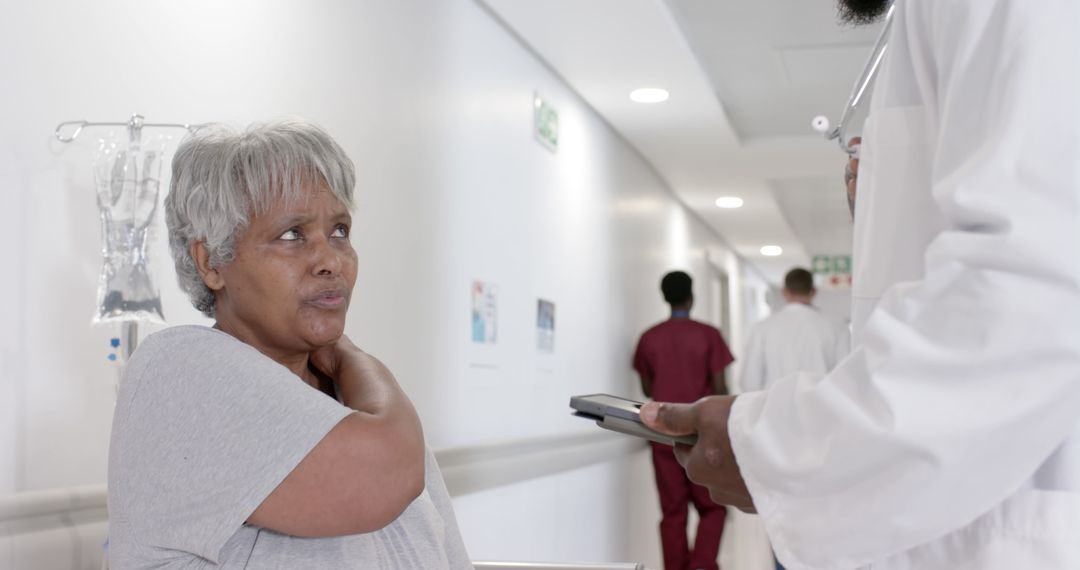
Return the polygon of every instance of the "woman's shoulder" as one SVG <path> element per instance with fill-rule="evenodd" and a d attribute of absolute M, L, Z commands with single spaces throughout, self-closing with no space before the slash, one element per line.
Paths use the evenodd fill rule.
<path fill-rule="evenodd" d="M 138 346 L 125 366 L 124 379 L 121 384 L 121 392 L 126 384 L 132 387 L 144 383 L 144 378 L 171 380 L 178 376 L 186 377 L 236 373 L 240 370 L 264 367 L 268 359 L 253 347 L 219 330 L 204 326 L 185 325 L 171 327 L 149 335 Z"/>
<path fill-rule="evenodd" d="M 200 325 L 179 325 L 166 328 L 147 336 L 142 343 L 161 343 L 176 344 L 188 342 L 200 342 L 214 339 L 218 340 L 231 339 L 236 340 L 228 334 L 214 328 Z"/>
<path fill-rule="evenodd" d="M 205 358 L 223 354 L 234 354 L 238 351 L 253 350 L 249 346 L 226 333 L 210 327 L 195 325 L 181 325 L 167 328 L 150 335 L 141 342 L 132 356 L 133 364 L 140 360 L 155 359 L 162 356 L 166 356 L 172 359 L 182 359 L 192 357 Z"/>

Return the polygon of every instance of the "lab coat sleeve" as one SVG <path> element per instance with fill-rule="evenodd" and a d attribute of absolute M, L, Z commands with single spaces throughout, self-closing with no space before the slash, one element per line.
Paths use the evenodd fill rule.
<path fill-rule="evenodd" d="M 745 355 L 742 359 L 742 366 L 739 377 L 739 393 L 761 390 L 765 387 L 765 381 L 766 367 L 763 340 L 759 325 L 751 329 L 750 338 L 746 345 Z"/>
<path fill-rule="evenodd" d="M 1080 20 L 1080 2 L 1053 0 L 1034 6 L 1027 0 L 909 0 L 897 5 L 917 61 L 921 58 L 926 105 L 936 119 L 937 144 L 930 175 L 933 196 L 947 224 L 926 250 L 923 280 L 890 287 L 867 321 L 860 347 L 824 378 L 804 375 L 782 379 L 768 391 L 738 397 L 728 424 L 735 456 L 778 555 L 788 568 L 853 568 L 938 538 L 971 522 L 1014 494 L 1077 426 L 1080 415 L 1080 119 L 1080 75 L 1075 72 L 1080 39 L 1073 26 Z"/>

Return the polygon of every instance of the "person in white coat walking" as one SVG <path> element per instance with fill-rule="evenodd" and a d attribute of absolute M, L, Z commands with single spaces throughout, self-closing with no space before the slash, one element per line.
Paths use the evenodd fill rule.
<path fill-rule="evenodd" d="M 1080 568 L 1080 254 L 1080 73 L 1075 72 L 1080 48 L 1080 3 L 1072 0 L 897 0 L 887 51 L 875 88 L 864 136 L 855 208 L 854 351 L 828 375 L 789 375 L 763 392 L 705 398 L 691 405 L 649 404 L 641 409 L 644 423 L 670 433 L 698 432 L 698 444 L 675 450 L 691 479 L 708 487 L 714 499 L 760 514 L 778 556 L 788 569 L 844 569 L 995 570 Z M 885 8 L 886 0 L 842 0 L 850 8 L 869 16 Z"/>
<path fill-rule="evenodd" d="M 850 336 L 845 327 L 822 314 L 812 303 L 817 293 L 812 272 L 797 266 L 786 273 L 782 293 L 786 304 L 781 308 L 752 328 L 746 347 L 738 386 L 742 392 L 766 389 L 775 380 L 797 372 L 827 373 L 850 351 Z"/>
<path fill-rule="evenodd" d="M 802 372 L 823 374 L 831 370 L 849 352 L 850 336 L 846 328 L 824 316 L 812 303 L 817 293 L 812 272 L 797 266 L 786 273 L 782 293 L 786 304 L 764 320 L 756 324 L 750 332 L 739 380 L 739 389 L 744 392 L 766 389 L 776 380 L 795 373 Z M 785 570 L 782 564 L 776 561 L 776 570 Z"/>

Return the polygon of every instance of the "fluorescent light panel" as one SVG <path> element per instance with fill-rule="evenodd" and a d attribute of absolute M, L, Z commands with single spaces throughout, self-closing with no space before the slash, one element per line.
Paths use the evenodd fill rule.
<path fill-rule="evenodd" d="M 669 98 L 669 92 L 663 89 L 650 87 L 637 89 L 630 93 L 630 99 L 635 102 L 642 103 L 657 103 L 665 101 Z"/>

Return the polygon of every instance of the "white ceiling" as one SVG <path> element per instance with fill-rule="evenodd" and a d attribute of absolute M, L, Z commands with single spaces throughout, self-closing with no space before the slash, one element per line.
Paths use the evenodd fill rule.
<path fill-rule="evenodd" d="M 823 113 L 835 121 L 878 33 L 877 27 L 854 29 L 838 25 L 834 0 L 478 0 L 569 83 L 587 102 L 647 158 L 685 204 L 707 221 L 738 253 L 775 281 L 792 265 L 809 263 L 809 255 L 850 253 L 850 220 L 841 179 L 844 157 L 834 142 L 827 142 L 809 128 L 812 117 Z M 629 91 L 643 86 L 665 87 L 672 95 L 667 102 L 647 106 L 629 101 Z M 727 194 L 744 198 L 744 208 L 721 211 L 713 205 L 716 198 Z M 762 257 L 758 250 L 768 243 L 782 246 L 785 254 L 777 258 Z"/>

